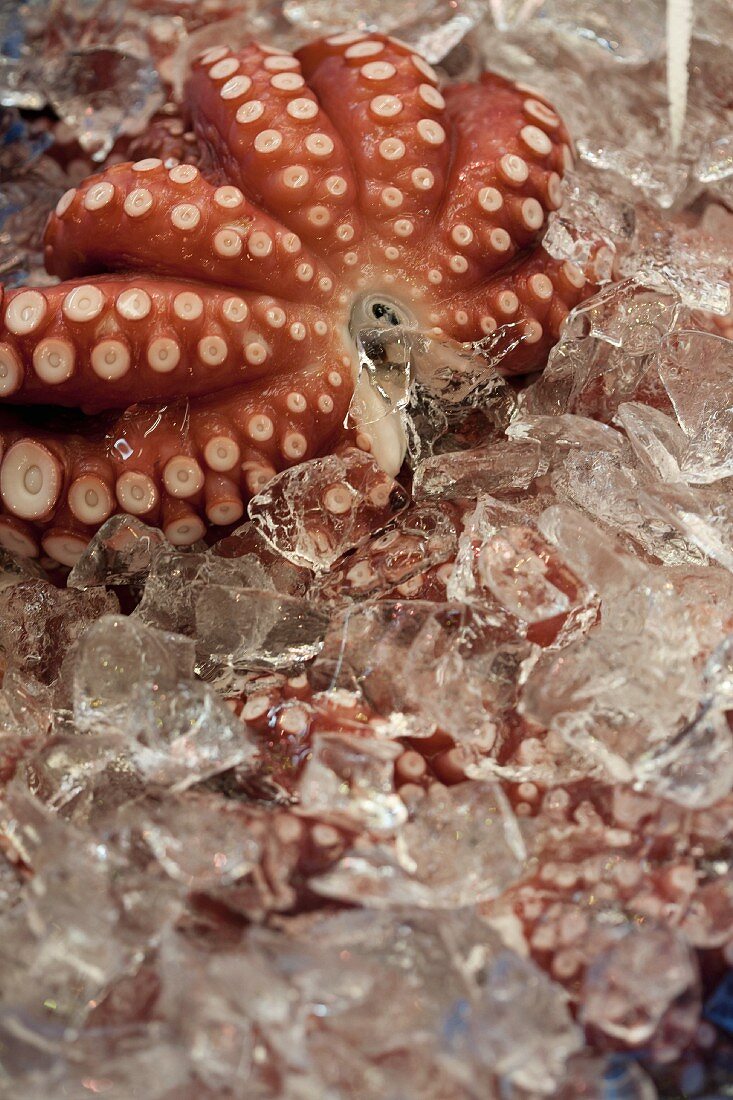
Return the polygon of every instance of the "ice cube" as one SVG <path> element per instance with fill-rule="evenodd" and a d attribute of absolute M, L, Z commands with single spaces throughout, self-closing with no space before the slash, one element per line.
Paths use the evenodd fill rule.
<path fill-rule="evenodd" d="M 692 484 L 707 484 L 733 475 L 733 341 L 704 332 L 684 331 L 668 336 L 662 344 L 657 369 L 672 403 L 680 425 L 690 442 L 680 460 L 681 473 L 685 481 Z"/>
<path fill-rule="evenodd" d="M 681 299 L 671 291 L 662 294 L 628 280 L 610 286 L 573 311 L 564 326 L 560 341 L 552 351 L 543 375 L 522 394 L 522 409 L 532 415 L 541 414 L 576 413 L 609 421 L 620 403 L 634 399 L 638 391 L 647 385 L 653 355 L 658 352 L 661 339 L 678 325 L 683 309 Z M 652 386 L 657 377 L 653 371 Z"/>
<path fill-rule="evenodd" d="M 227 558 L 208 552 L 192 552 L 169 548 L 157 554 L 152 563 L 141 601 L 135 613 L 142 621 L 159 629 L 173 631 L 194 637 L 196 629 L 196 602 L 209 585 L 240 588 L 249 587 L 269 591 L 274 589 L 273 583 L 259 558 L 251 554 Z"/>
<path fill-rule="evenodd" d="M 340 601 L 347 599 L 365 600 L 388 595 L 396 589 L 403 595 L 414 586 L 425 572 L 438 565 L 452 560 L 456 548 L 458 519 L 446 501 L 432 502 L 413 505 L 384 532 L 375 536 L 317 580 L 310 592 L 310 599 Z"/>
<path fill-rule="evenodd" d="M 249 501 L 249 515 L 257 530 L 276 551 L 296 565 L 309 567 L 317 572 L 329 569 L 343 554 L 361 544 L 375 531 L 385 526 L 408 506 L 408 494 L 368 456 L 357 450 L 349 450 L 343 454 L 310 460 L 274 477 L 265 489 Z"/>
<path fill-rule="evenodd" d="M 195 623 L 198 658 L 235 670 L 272 669 L 287 668 L 309 660 L 319 652 L 328 623 L 328 616 L 310 602 L 298 597 L 261 589 L 219 585 L 210 583 L 203 588 L 195 603 Z"/>
<path fill-rule="evenodd" d="M 66 654 L 88 627 L 101 617 L 119 610 L 115 595 L 99 590 L 86 593 L 60 589 L 45 580 L 26 580 L 0 591 L 0 638 L 9 665 L 46 684 L 51 684 L 58 676 Z"/>
<path fill-rule="evenodd" d="M 406 820 L 407 810 L 394 789 L 394 761 L 401 752 L 401 747 L 388 741 L 378 741 L 354 734 L 314 733 L 312 751 L 300 782 L 300 806 L 305 813 L 348 826 L 358 825 L 378 833 L 391 833 Z"/>
<path fill-rule="evenodd" d="M 433 604 L 427 601 L 382 601 L 356 605 L 334 616 L 313 673 L 316 686 L 358 689 L 379 717 L 394 718 L 405 736 L 427 737 L 439 728 L 461 743 L 480 746 L 487 752 L 495 741 L 503 709 L 511 705 L 524 662 L 533 649 L 510 624 L 507 615 L 479 604 L 470 608 L 455 604 Z"/>
<path fill-rule="evenodd" d="M 161 530 L 149 526 L 133 516 L 123 514 L 110 517 L 98 530 L 71 571 L 67 580 L 68 587 L 84 589 L 108 585 L 132 585 L 141 583 L 145 580 L 158 553 L 172 549 Z"/>
<path fill-rule="evenodd" d="M 394 845 L 364 841 L 355 845 L 332 870 L 312 881 L 313 888 L 324 895 L 376 908 L 410 905 L 431 909 L 458 908 L 474 905 L 498 896 L 521 876 L 525 854 L 523 842 L 507 800 L 497 783 L 468 782 L 449 788 L 437 784 L 417 803 Z"/>
<path fill-rule="evenodd" d="M 532 440 L 515 441 L 510 439 L 499 441 L 488 446 L 433 456 L 422 461 L 415 470 L 413 482 L 413 493 L 416 499 L 452 496 L 459 497 L 475 497 L 484 493 L 494 495 L 517 493 L 527 489 L 540 471 L 540 447 Z"/>
<path fill-rule="evenodd" d="M 598 1028 L 608 1036 L 632 1046 L 648 1043 L 664 1024 L 665 1015 L 674 1012 L 674 1027 L 679 1028 L 687 1014 L 687 1033 L 682 1036 L 682 1047 L 687 1043 L 697 1021 L 697 968 L 689 948 L 674 930 L 662 927 L 631 926 L 616 936 L 617 941 L 592 963 L 586 975 L 581 1020 L 585 1025 Z M 660 967 L 659 960 L 664 958 L 664 966 Z"/>
<path fill-rule="evenodd" d="M 49 100 L 57 114 L 76 135 L 83 149 L 98 161 L 103 160 L 120 134 L 143 126 L 163 104 L 165 95 L 157 73 L 148 56 L 138 56 L 117 46 L 100 44 L 81 47 L 47 57 L 43 69 L 43 82 Z"/>

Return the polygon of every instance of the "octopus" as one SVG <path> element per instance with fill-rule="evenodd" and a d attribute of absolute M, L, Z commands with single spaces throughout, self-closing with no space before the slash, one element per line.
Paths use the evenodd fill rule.
<path fill-rule="evenodd" d="M 173 545 L 191 545 L 213 528 L 230 528 L 242 518 L 247 501 L 282 470 L 345 445 L 358 446 L 393 475 L 401 465 L 406 442 L 397 411 L 377 419 L 369 415 L 371 382 L 359 368 L 356 334 L 365 328 L 404 324 L 467 344 L 507 328 L 514 334 L 500 367 L 507 374 L 540 369 L 568 311 L 589 291 L 578 267 L 551 258 L 539 244 L 546 220 L 562 201 L 561 177 L 573 154 L 562 120 L 539 94 L 487 72 L 476 82 L 439 87 L 439 76 L 424 59 L 390 37 L 349 32 L 314 41 L 293 54 L 253 42 L 235 53 L 224 45 L 206 49 L 192 64 L 184 105 L 196 137 L 188 164 L 153 156 L 110 167 L 63 194 L 46 228 L 45 263 L 56 285 L 0 291 L 0 545 L 18 555 L 73 565 L 100 526 L 114 513 L 126 513 L 161 527 Z"/>

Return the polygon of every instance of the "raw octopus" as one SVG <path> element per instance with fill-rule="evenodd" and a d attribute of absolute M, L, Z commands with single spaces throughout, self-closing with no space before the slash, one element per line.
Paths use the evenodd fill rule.
<path fill-rule="evenodd" d="M 468 343 L 506 327 L 514 333 L 500 367 L 509 374 L 541 368 L 569 309 L 587 292 L 585 277 L 574 265 L 553 260 L 538 243 L 548 214 L 562 203 L 561 174 L 572 157 L 568 134 L 554 110 L 533 91 L 486 72 L 478 82 L 438 88 L 438 76 L 426 61 L 390 37 L 354 33 L 317 40 L 293 54 L 254 43 L 233 54 L 226 46 L 209 48 L 194 62 L 184 101 L 200 145 L 194 165 L 151 156 L 102 171 L 62 196 L 46 229 L 46 266 L 59 284 L 5 292 L 0 325 L 0 454 L 0 545 L 21 556 L 45 556 L 71 566 L 109 515 L 124 512 L 161 527 L 174 545 L 191 545 L 210 528 L 231 526 L 276 472 L 350 442 L 396 474 L 405 451 L 397 412 L 374 422 L 357 412 L 346 420 L 355 388 L 368 411 L 370 381 L 360 375 L 354 334 L 366 326 L 405 324 Z M 28 406 L 48 407 L 31 416 Z"/>

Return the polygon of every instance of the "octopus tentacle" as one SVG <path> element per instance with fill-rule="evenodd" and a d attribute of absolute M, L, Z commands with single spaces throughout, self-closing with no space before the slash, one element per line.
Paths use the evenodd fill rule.
<path fill-rule="evenodd" d="M 587 281 L 579 268 L 572 263 L 552 260 L 541 248 L 537 248 L 530 258 L 517 260 L 511 268 L 489 279 L 468 294 L 460 294 L 442 304 L 431 316 L 431 320 L 453 338 L 464 341 L 480 340 L 489 336 L 495 352 L 503 354 L 498 368 L 505 374 L 528 373 L 541 365 L 558 337 L 562 323 L 568 313 L 587 293 Z"/>
<path fill-rule="evenodd" d="M 515 255 L 538 242 L 550 211 L 558 208 L 562 200 L 561 177 L 571 156 L 566 129 L 551 108 L 499 76 L 485 73 L 479 84 L 453 86 L 445 89 L 446 110 L 455 144 L 454 156 L 443 202 L 421 268 L 424 277 L 447 294 L 472 285 L 511 262 Z"/>
<path fill-rule="evenodd" d="M 252 200 L 294 230 L 318 254 L 328 256 L 336 267 L 351 265 L 351 253 L 364 235 L 356 201 L 357 184 L 347 149 L 328 115 L 322 111 L 316 98 L 305 86 L 298 59 L 289 53 L 266 51 L 254 42 L 236 54 L 207 51 L 195 64 L 188 88 L 195 128 L 214 150 L 214 157 Z"/>
<path fill-rule="evenodd" d="M 314 307 L 250 293 L 172 280 L 128 276 L 99 278 L 90 284 L 76 280 L 41 289 L 9 291 L 0 324 L 0 401 L 28 404 L 51 403 L 91 412 L 128 406 L 131 399 L 156 402 L 217 392 L 235 385 L 247 385 L 281 371 L 293 371 L 321 359 L 337 359 L 344 355 L 342 339 L 331 314 Z"/>
<path fill-rule="evenodd" d="M 437 75 L 424 60 L 411 52 L 409 48 L 381 35 L 343 34 L 304 46 L 298 53 L 308 80 L 351 152 L 359 181 L 361 206 L 372 230 L 379 234 L 380 262 L 410 273 L 411 255 L 421 244 L 432 243 L 431 217 L 438 209 L 449 172 L 450 147 L 445 126 L 445 102 L 437 87 Z"/>
<path fill-rule="evenodd" d="M 251 204 L 236 185 L 213 186 L 194 165 L 179 165 L 168 170 L 158 158 L 117 165 L 63 195 L 46 229 L 46 265 L 49 271 L 64 279 L 108 271 L 138 269 L 271 293 L 296 301 L 326 301 L 332 296 L 334 276 L 325 263 L 304 247 L 298 236 Z"/>
<path fill-rule="evenodd" d="M 194 542 L 212 524 L 236 522 L 242 515 L 244 503 L 277 472 L 323 451 L 338 437 L 351 394 L 347 367 L 331 363 L 252 391 L 237 391 L 166 408 L 134 406 L 109 427 L 104 437 L 71 433 L 61 436 L 51 431 L 26 430 L 21 423 L 0 429 L 0 505 L 12 524 L 0 524 L 0 545 L 8 546 L 32 535 L 28 529 L 15 523 L 32 524 L 42 532 L 42 545 L 60 533 L 74 534 L 80 553 L 94 529 L 118 509 L 162 525 L 167 534 L 171 528 L 176 544 L 184 544 L 184 527 Z"/>

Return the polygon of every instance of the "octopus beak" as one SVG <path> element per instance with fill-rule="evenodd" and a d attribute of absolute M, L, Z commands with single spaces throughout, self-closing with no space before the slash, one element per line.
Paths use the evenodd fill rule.
<path fill-rule="evenodd" d="M 407 438 L 401 411 L 408 401 L 411 376 L 410 331 L 416 328 L 417 322 L 411 311 L 401 302 L 388 295 L 373 293 L 360 296 L 353 305 L 349 323 L 350 340 L 356 349 L 354 391 L 348 417 L 358 433 L 369 441 L 368 449 L 382 469 L 393 478 L 400 471 L 407 449 Z"/>

